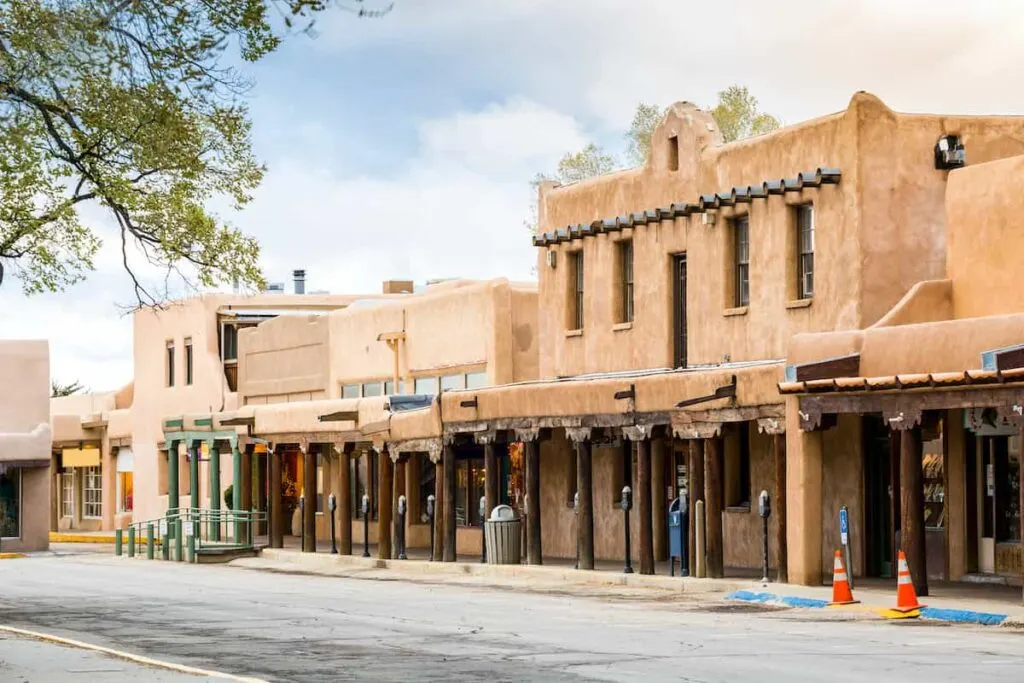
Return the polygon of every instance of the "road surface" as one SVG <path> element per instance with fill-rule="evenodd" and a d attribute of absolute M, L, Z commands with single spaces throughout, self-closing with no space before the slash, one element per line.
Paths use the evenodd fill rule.
<path fill-rule="evenodd" d="M 0 562 L 0 624 L 47 632 L 194 667 L 275 681 L 580 681 L 821 682 L 926 680 L 932 683 L 1018 680 L 1024 670 L 1024 635 L 1006 629 L 869 621 L 838 613 L 769 610 L 746 604 L 691 602 L 684 599 L 628 600 L 260 572 L 227 566 L 196 566 L 84 554 Z"/>

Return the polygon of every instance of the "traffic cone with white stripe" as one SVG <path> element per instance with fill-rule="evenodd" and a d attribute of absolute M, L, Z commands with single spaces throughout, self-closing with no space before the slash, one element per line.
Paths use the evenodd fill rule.
<path fill-rule="evenodd" d="M 831 606 L 856 604 L 860 601 L 854 599 L 845 568 L 843 564 L 842 553 L 839 549 L 835 551 L 833 582 L 833 596 L 832 601 L 828 604 Z"/>
<path fill-rule="evenodd" d="M 903 613 L 908 613 L 921 609 L 926 606 L 919 603 L 916 594 L 909 569 L 904 553 L 901 549 L 898 553 L 898 569 L 897 602 L 896 606 L 893 610 Z"/>

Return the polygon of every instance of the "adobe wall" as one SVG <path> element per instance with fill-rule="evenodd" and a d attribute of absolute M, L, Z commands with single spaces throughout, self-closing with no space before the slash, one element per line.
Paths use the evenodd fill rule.
<path fill-rule="evenodd" d="M 0 385 L 9 389 L 0 393 L 0 433 L 31 433 L 39 424 L 49 424 L 50 392 L 49 351 L 48 341 L 42 340 L 0 340 Z M 49 454 L 41 454 L 40 458 L 46 458 Z"/>
<path fill-rule="evenodd" d="M 842 506 L 847 506 L 849 511 L 850 539 L 853 544 L 853 572 L 855 576 L 863 575 L 865 568 L 866 551 L 864 504 L 863 449 L 862 420 L 860 415 L 839 415 L 836 427 L 822 432 L 823 452 L 821 501 L 821 571 L 823 577 L 830 577 L 833 569 L 835 551 L 842 548 L 839 527 L 839 511 Z"/>
<path fill-rule="evenodd" d="M 293 400 L 314 400 L 327 398 L 330 394 L 329 378 L 330 358 L 329 323 L 327 315 L 309 315 L 305 316 L 282 316 L 266 321 L 255 327 L 241 329 L 238 333 L 238 391 L 246 403 L 275 403 Z"/>

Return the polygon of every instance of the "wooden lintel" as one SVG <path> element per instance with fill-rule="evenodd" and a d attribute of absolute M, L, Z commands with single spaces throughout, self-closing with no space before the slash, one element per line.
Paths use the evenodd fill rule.
<path fill-rule="evenodd" d="M 860 353 L 801 364 L 795 366 L 796 380 L 800 382 L 848 377 L 857 377 L 860 373 Z"/>

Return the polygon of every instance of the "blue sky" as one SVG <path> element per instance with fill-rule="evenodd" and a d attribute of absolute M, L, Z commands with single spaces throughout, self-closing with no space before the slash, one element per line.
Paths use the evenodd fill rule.
<path fill-rule="evenodd" d="M 529 214 L 531 178 L 592 139 L 618 152 L 637 101 L 714 103 L 716 91 L 734 83 L 746 84 L 767 110 L 790 124 L 844 108 L 855 90 L 870 90 L 897 110 L 957 113 L 1024 113 L 1018 68 L 1024 61 L 1024 10 L 1016 0 L 907 0 L 840 2 L 722 0 L 712 3 L 641 0 L 396 0 L 393 13 L 380 20 L 360 20 L 335 10 L 319 17 L 316 38 L 294 35 L 275 55 L 247 68 L 257 84 L 251 94 L 255 148 L 271 169 L 249 209 L 228 219 L 262 240 L 264 269 L 272 281 L 287 281 L 292 268 L 306 268 L 309 288 L 339 292 L 376 292 L 388 278 L 477 277 L 531 278 L 535 255 L 522 224 Z M 105 248 L 89 281 L 63 294 L 25 298 L 10 279 L 0 290 L 0 337 L 42 337 L 51 339 L 52 375 L 62 381 L 78 379 L 96 390 L 115 388 L 131 380 L 131 324 L 118 305 L 131 301 L 130 283 L 120 270 L 116 250 Z M 84 215 L 104 236 L 110 224 L 100 210 L 88 208 Z"/>

